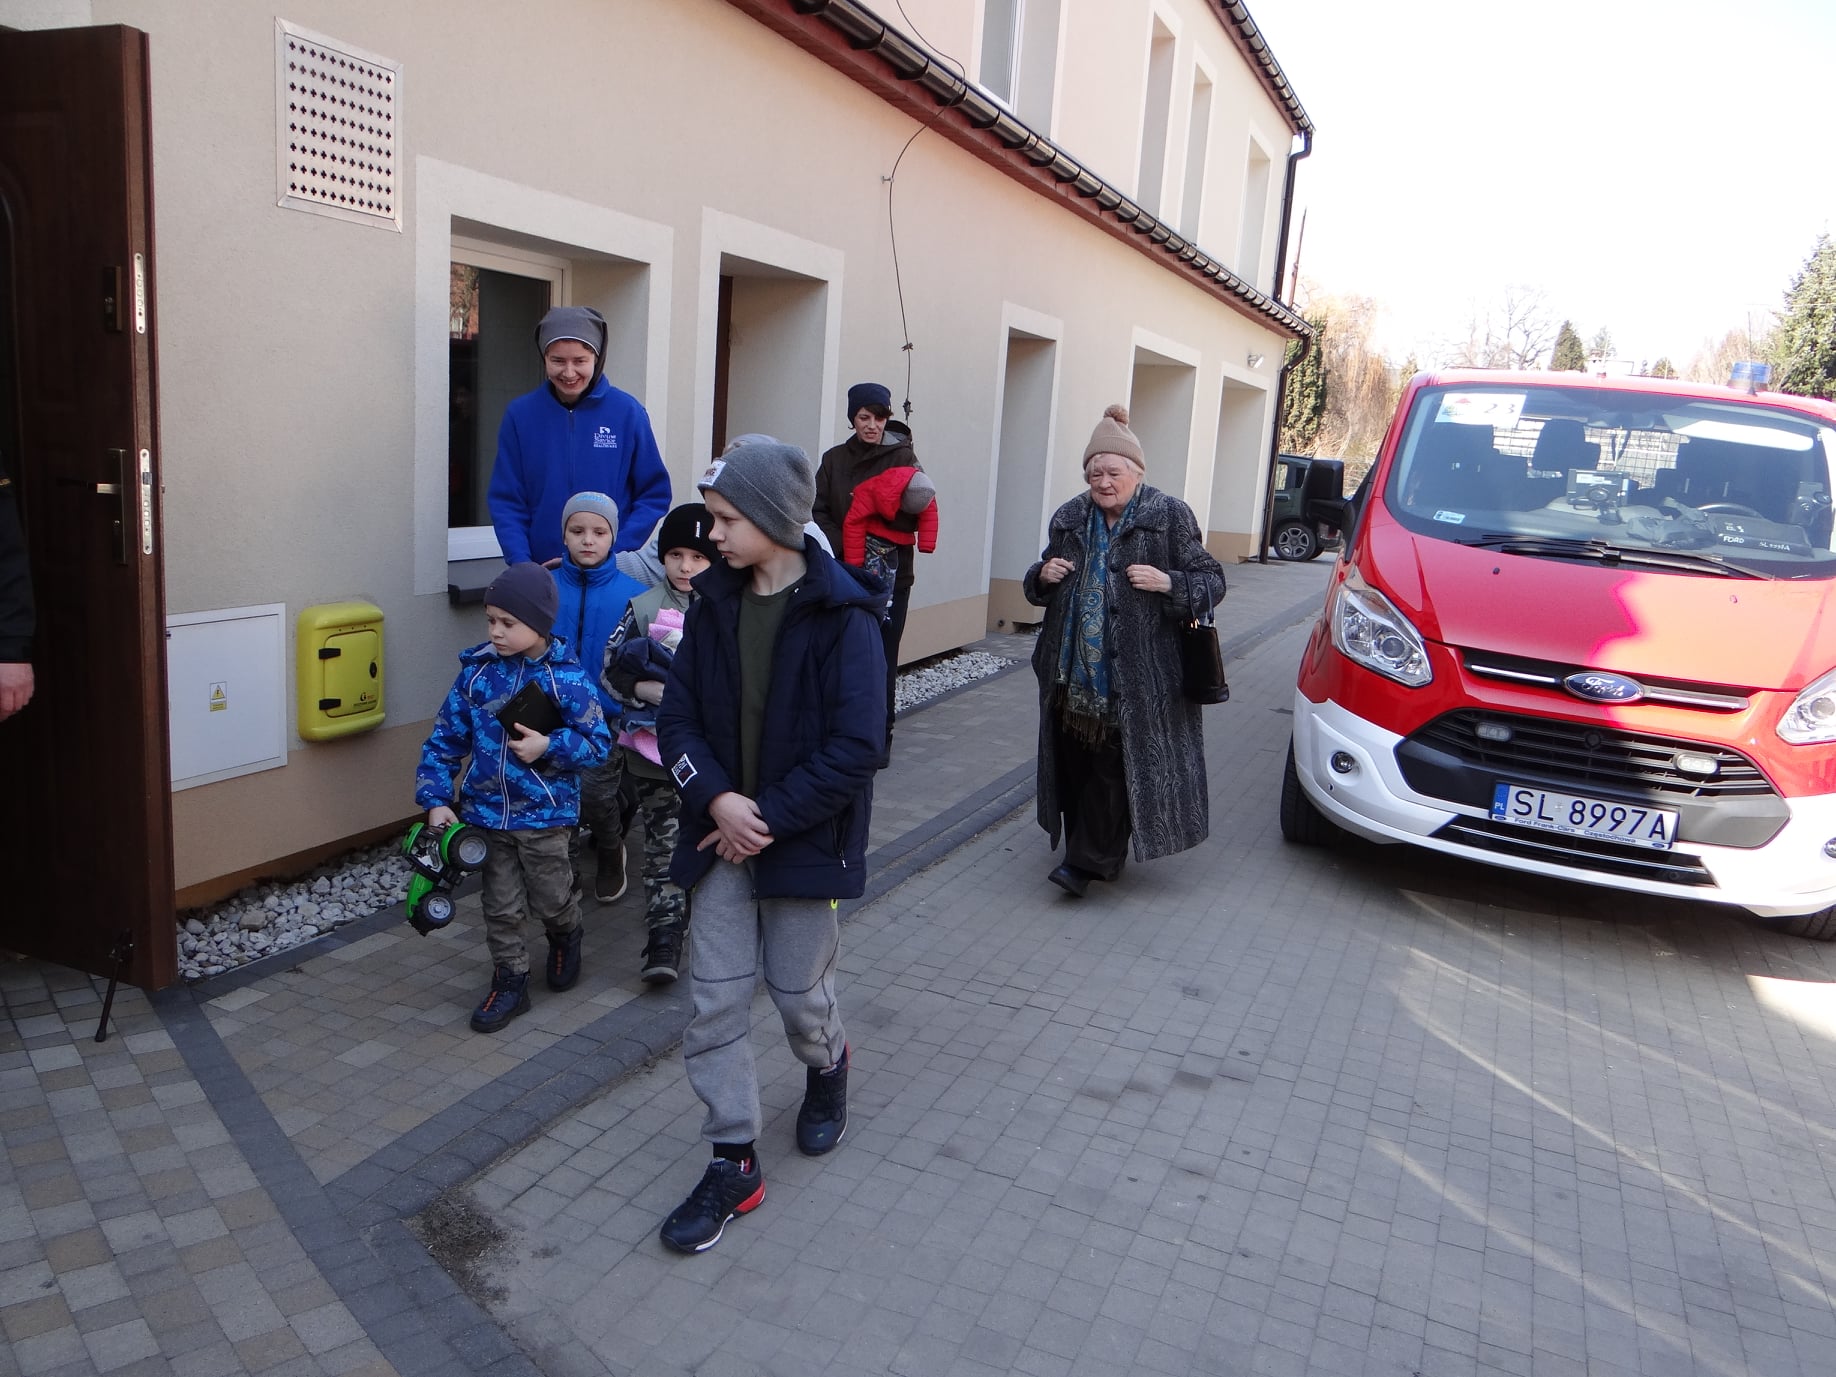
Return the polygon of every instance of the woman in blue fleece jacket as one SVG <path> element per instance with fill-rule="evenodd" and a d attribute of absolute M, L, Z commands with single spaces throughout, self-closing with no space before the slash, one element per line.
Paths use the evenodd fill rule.
<path fill-rule="evenodd" d="M 645 409 L 637 399 L 608 383 L 602 375 L 608 332 L 604 317 L 589 307 L 556 307 L 538 324 L 537 341 L 547 377 L 541 386 L 509 403 L 499 430 L 497 454 L 487 497 L 492 521 L 506 563 L 547 563 L 562 557 L 561 521 L 563 508 L 572 494 L 589 490 L 610 494 L 622 515 L 615 551 L 640 549 L 671 504 L 671 484 Z"/>

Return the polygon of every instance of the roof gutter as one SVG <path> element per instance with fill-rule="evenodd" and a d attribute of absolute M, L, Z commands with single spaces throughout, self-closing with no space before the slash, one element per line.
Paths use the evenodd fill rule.
<path fill-rule="evenodd" d="M 1227 29 L 1246 59 L 1255 67 L 1264 86 L 1283 109 L 1294 133 L 1310 136 L 1313 131 L 1311 121 L 1265 39 L 1241 0 L 1214 0 Z"/>
<path fill-rule="evenodd" d="M 1290 373 L 1307 355 L 1314 345 L 1313 333 L 1310 328 L 1300 339 L 1300 349 L 1280 368 L 1274 399 L 1274 420 L 1266 469 L 1268 481 L 1257 562 L 1267 564 L 1275 493 L 1275 479 L 1278 469 L 1285 398 Z M 1311 154 L 1312 130 L 1310 125 L 1301 132 L 1302 146 L 1290 153 L 1286 166 L 1274 288 L 1278 297 L 1286 270 L 1286 261 L 1292 221 L 1293 198 L 1298 162 Z"/>
<path fill-rule="evenodd" d="M 728 0 L 734 5 L 886 97 L 888 82 L 851 56 L 860 53 L 877 58 L 896 80 L 924 93 L 938 106 L 957 109 L 963 128 L 947 120 L 939 130 L 1027 185 L 1062 196 L 1068 204 L 1148 255 L 1173 259 L 1166 265 L 1191 275 L 1239 311 L 1298 339 L 1311 330 L 1304 319 L 1271 295 L 1263 293 L 1060 148 L 951 69 L 941 55 L 888 24 L 858 0 Z M 819 21 L 845 44 L 846 54 L 809 31 L 799 18 Z M 1283 240 L 1285 244 L 1287 210 L 1284 205 Z"/>

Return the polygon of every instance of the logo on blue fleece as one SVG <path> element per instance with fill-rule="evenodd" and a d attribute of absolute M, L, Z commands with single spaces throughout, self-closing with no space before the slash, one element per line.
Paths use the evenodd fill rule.
<path fill-rule="evenodd" d="M 618 438 L 615 432 L 608 426 L 602 425 L 597 428 L 592 440 L 593 447 L 618 449 Z"/>

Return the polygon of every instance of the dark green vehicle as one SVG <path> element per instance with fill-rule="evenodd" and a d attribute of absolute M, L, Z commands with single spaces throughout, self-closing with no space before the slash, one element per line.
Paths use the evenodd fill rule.
<path fill-rule="evenodd" d="M 1306 456 L 1283 454 L 1278 457 L 1277 487 L 1273 497 L 1269 542 L 1279 559 L 1295 561 L 1311 560 L 1324 550 L 1338 550 L 1342 542 L 1337 528 L 1321 523 L 1309 523 L 1302 516 L 1303 488 L 1312 460 Z"/>

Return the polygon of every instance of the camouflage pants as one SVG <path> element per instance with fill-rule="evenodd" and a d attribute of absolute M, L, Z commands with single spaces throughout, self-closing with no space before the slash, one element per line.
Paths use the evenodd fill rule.
<path fill-rule="evenodd" d="M 538 921 L 550 936 L 566 935 L 579 925 L 578 897 L 573 888 L 567 856 L 570 828 L 560 827 L 531 831 L 489 831 L 490 846 L 485 866 L 482 902 L 488 947 L 494 963 L 525 974 L 531 965 L 525 940 L 526 919 Z"/>
<path fill-rule="evenodd" d="M 688 918 L 687 895 L 669 879 L 670 862 L 679 836 L 678 815 L 679 800 L 671 781 L 643 778 L 634 774 L 630 777 L 635 789 L 638 812 L 644 822 L 643 883 L 646 901 L 646 925 L 652 931 L 686 925 Z"/>

